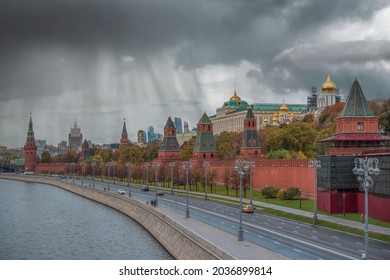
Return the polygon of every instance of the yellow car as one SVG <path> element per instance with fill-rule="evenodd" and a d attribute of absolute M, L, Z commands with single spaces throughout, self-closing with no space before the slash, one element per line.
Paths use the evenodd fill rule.
<path fill-rule="evenodd" d="M 242 212 L 245 213 L 254 213 L 254 211 L 256 208 L 252 205 L 248 204 L 250 205 L 244 205 L 246 206 L 242 207 Z"/>

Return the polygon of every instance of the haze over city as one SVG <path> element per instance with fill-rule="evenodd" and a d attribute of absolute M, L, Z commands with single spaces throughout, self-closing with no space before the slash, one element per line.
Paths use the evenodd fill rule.
<path fill-rule="evenodd" d="M 95 143 L 119 142 L 123 121 L 125 117 L 130 140 L 135 141 L 137 131 L 153 124 L 156 132 L 161 132 L 168 116 L 181 118 L 194 127 L 204 111 L 210 116 L 236 91 L 247 102 L 305 103 L 312 86 L 320 87 L 329 72 L 345 98 L 354 79 L 358 78 L 367 99 L 389 98 L 390 50 L 390 6 L 388 1 L 322 1 L 318 0 L 308 1 L 186 1 L 178 0 L 156 1 L 121 1 L 117 0 L 57 1 L 1 1 L 0 22 L 0 145 L 12 148 L 24 146 L 30 111 L 33 117 L 35 137 L 54 145 L 67 138 L 70 128 L 76 119 L 85 138 Z"/>

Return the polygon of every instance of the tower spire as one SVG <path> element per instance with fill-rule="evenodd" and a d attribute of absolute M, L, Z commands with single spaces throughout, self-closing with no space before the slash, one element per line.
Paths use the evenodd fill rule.
<path fill-rule="evenodd" d="M 25 172 L 34 172 L 34 167 L 36 160 L 36 155 L 37 147 L 35 141 L 34 133 L 33 128 L 32 114 L 30 112 L 30 116 L 27 135 L 26 140 L 26 142 L 24 146 L 25 168 Z"/>
<path fill-rule="evenodd" d="M 122 147 L 130 143 L 128 136 L 127 130 L 126 127 L 126 121 L 125 123 L 126 118 L 123 118 L 124 121 L 123 124 L 122 132 L 120 142 L 120 147 Z"/>

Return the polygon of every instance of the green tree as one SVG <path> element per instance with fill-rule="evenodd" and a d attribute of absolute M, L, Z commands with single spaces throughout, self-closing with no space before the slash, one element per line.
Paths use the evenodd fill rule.
<path fill-rule="evenodd" d="M 242 133 L 236 132 L 230 132 L 224 131 L 215 137 L 219 157 L 226 160 L 233 160 L 238 154 L 242 144 Z"/>
<path fill-rule="evenodd" d="M 181 159 L 185 161 L 188 161 L 191 157 L 192 159 L 192 154 L 194 149 L 195 141 L 195 137 L 193 137 L 189 140 L 184 142 L 181 148 L 180 155 Z"/>
<path fill-rule="evenodd" d="M 140 163 L 144 161 L 144 152 L 142 148 L 136 145 L 132 144 L 129 144 L 119 149 L 119 154 L 118 159 L 121 163 L 125 164 L 127 162 L 136 163 Z"/>
<path fill-rule="evenodd" d="M 385 135 L 390 135 L 390 98 L 389 98 L 382 103 L 380 110 L 379 120 L 380 126 L 383 131 Z"/>
<path fill-rule="evenodd" d="M 41 155 L 41 163 L 50 163 L 52 162 L 52 158 L 50 152 L 48 151 L 44 151 Z"/>

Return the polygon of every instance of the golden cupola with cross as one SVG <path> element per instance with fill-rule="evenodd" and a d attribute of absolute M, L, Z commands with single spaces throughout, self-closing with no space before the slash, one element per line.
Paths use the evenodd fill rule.
<path fill-rule="evenodd" d="M 336 84 L 333 82 L 330 76 L 330 74 L 328 74 L 326 80 L 322 85 L 322 92 L 325 93 L 335 93 L 337 90 Z"/>

